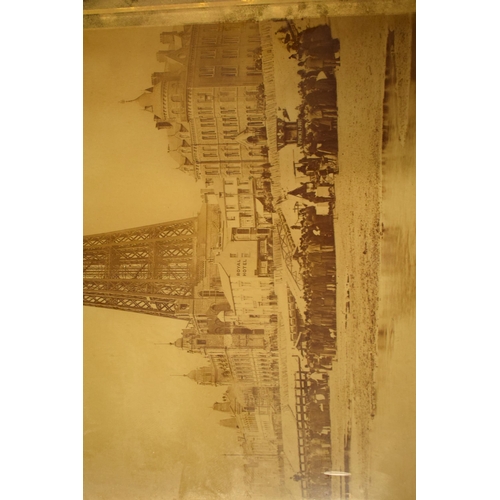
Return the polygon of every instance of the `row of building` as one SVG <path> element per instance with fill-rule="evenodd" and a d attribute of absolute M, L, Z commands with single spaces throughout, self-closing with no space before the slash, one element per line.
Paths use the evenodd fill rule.
<path fill-rule="evenodd" d="M 156 128 L 167 131 L 172 155 L 178 162 L 182 170 L 208 184 L 217 176 L 243 178 L 260 173 L 266 160 L 265 147 L 265 111 L 263 101 L 263 85 L 262 70 L 259 64 L 261 46 L 258 23 L 227 23 L 221 24 L 175 27 L 161 34 L 160 39 L 165 47 L 157 53 L 157 59 L 165 64 L 164 71 L 153 73 L 151 79 L 152 86 L 135 100 L 144 109 L 153 113 Z"/>
<path fill-rule="evenodd" d="M 278 317 L 274 278 L 273 224 L 269 201 L 269 183 L 265 174 L 269 167 L 261 40 L 258 23 L 248 22 L 176 27 L 160 33 L 161 48 L 156 57 L 165 67 L 151 75 L 151 86 L 133 101 L 152 114 L 154 126 L 168 137 L 170 155 L 181 170 L 201 183 L 202 207 L 198 217 L 151 226 L 84 237 L 84 304 L 182 319 L 188 323 L 175 345 L 184 350 L 205 355 L 208 365 L 192 372 L 189 377 L 201 384 L 229 385 L 224 400 L 214 408 L 228 413 L 223 423 L 237 430 L 244 454 L 248 457 L 246 472 L 250 483 L 260 485 L 269 497 L 279 497 L 283 482 L 282 441 L 276 332 Z"/>
<path fill-rule="evenodd" d="M 235 428 L 246 460 L 245 475 L 254 495 L 259 491 L 267 497 L 280 497 L 283 482 L 282 443 L 278 361 L 276 349 L 277 301 L 274 286 L 274 259 L 272 214 L 268 212 L 263 173 L 268 166 L 260 35 L 258 23 L 235 23 L 186 27 L 162 33 L 161 40 L 166 46 L 157 56 L 166 63 L 163 75 L 153 75 L 153 89 L 140 99 L 161 93 L 163 97 L 161 110 L 152 109 L 157 128 L 167 131 L 172 155 L 182 170 L 201 182 L 203 200 L 207 207 L 219 213 L 220 221 L 217 244 L 213 246 L 209 265 L 218 279 L 210 282 L 211 293 L 222 294 L 228 304 L 217 309 L 215 317 L 205 319 L 196 314 L 175 344 L 180 348 L 203 354 L 210 364 L 196 372 L 196 382 L 229 385 L 223 401 L 215 404 L 213 408 L 228 414 L 220 424 Z"/>

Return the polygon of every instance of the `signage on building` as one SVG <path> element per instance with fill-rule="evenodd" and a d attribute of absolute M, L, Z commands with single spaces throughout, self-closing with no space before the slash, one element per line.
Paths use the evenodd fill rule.
<path fill-rule="evenodd" d="M 247 276 L 247 271 L 248 267 L 247 264 L 247 259 L 239 259 L 237 262 L 236 271 L 236 275 L 239 276 Z"/>

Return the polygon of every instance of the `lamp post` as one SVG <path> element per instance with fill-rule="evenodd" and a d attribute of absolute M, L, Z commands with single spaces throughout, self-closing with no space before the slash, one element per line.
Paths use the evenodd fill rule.
<path fill-rule="evenodd" d="M 300 219 L 300 215 L 299 212 L 301 209 L 302 208 L 301 203 L 297 202 L 296 202 L 293 208 L 293 210 L 296 214 L 297 215 L 297 219 L 295 223 L 291 226 L 289 227 L 292 229 L 301 229 Z"/>

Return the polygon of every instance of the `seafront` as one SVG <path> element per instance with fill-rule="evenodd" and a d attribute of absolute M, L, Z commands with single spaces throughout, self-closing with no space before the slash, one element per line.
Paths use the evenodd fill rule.
<path fill-rule="evenodd" d="M 395 471 L 414 470 L 414 449 L 401 443 L 414 443 L 414 378 L 407 373 L 400 381 L 394 373 L 402 374 L 407 362 L 411 367 L 414 342 L 414 199 L 415 168 L 414 145 L 414 85 L 411 81 L 411 61 L 412 23 L 410 17 L 398 18 L 328 20 L 332 36 L 341 40 L 340 66 L 336 72 L 338 105 L 339 171 L 335 176 L 335 205 L 333 210 L 335 234 L 337 302 L 337 357 L 329 372 L 332 470 L 346 470 L 352 474 L 347 477 L 332 477 L 332 498 L 405 498 L 415 494 L 414 476 L 398 482 Z M 293 78 L 294 64 L 284 56 L 282 44 L 273 39 L 277 62 L 274 67 L 275 87 L 275 108 L 287 109 L 291 115 L 299 102 L 298 96 L 292 96 L 284 82 L 286 78 Z M 292 166 L 301 152 L 290 145 L 279 152 L 278 186 L 272 188 L 277 197 L 300 185 Z M 298 360 L 305 360 L 289 340 L 280 359 L 280 368 L 289 375 L 287 390 L 288 401 L 292 401 L 292 367 L 298 368 Z M 405 298 L 406 314 L 402 324 L 394 324 L 394 315 L 400 306 L 394 303 L 395 287 Z M 296 200 L 285 199 L 278 205 L 292 227 L 298 214 L 292 209 Z M 293 459 L 293 433 L 288 430 L 289 440 L 287 450 L 291 462 L 299 463 L 298 455 Z M 399 403 L 390 399 L 390 389 L 396 385 L 399 389 Z M 291 289 L 296 285 L 290 273 L 283 274 Z M 285 287 L 278 288 L 278 297 L 284 303 Z M 279 341 L 286 342 L 288 332 L 284 329 Z M 383 443 L 384 438 L 392 442 L 392 449 Z M 397 416 L 402 410 L 404 417 L 399 423 Z M 287 89 L 286 95 L 280 95 L 279 89 Z"/>
<path fill-rule="evenodd" d="M 201 364 L 184 375 L 199 385 L 223 389 L 211 405 L 234 448 L 226 455 L 211 453 L 214 461 L 225 466 L 236 482 L 226 481 L 223 487 L 254 499 L 408 499 L 415 495 L 414 359 L 415 351 L 415 94 L 411 16 L 365 18 L 327 18 L 171 27 L 160 33 L 157 60 L 165 69 L 151 73 L 151 85 L 137 98 L 127 101 L 150 113 L 151 123 L 168 144 L 168 159 L 199 188 L 200 211 L 187 217 L 84 236 L 84 305 L 137 313 L 183 323 L 179 338 L 157 344 L 175 346 L 171 361 L 188 354 Z M 198 492 L 186 474 L 178 493 L 181 499 Z"/>

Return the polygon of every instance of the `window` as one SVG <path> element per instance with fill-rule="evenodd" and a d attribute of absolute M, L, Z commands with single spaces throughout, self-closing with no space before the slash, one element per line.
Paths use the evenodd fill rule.
<path fill-rule="evenodd" d="M 233 117 L 236 113 L 236 109 L 225 106 L 221 106 L 220 108 L 223 118 L 229 118 Z"/>
<path fill-rule="evenodd" d="M 226 45 L 238 45 L 240 41 L 240 39 L 239 34 L 229 34 L 225 33 L 223 37 L 223 44 Z"/>
<path fill-rule="evenodd" d="M 224 129 L 223 134 L 224 139 L 234 139 L 238 134 L 237 130 L 225 130 Z"/>
<path fill-rule="evenodd" d="M 224 153 L 226 157 L 232 157 L 230 158 L 239 157 L 240 153 L 240 149 L 238 145 L 231 146 L 229 145 L 224 148 Z"/>
<path fill-rule="evenodd" d="M 216 131 L 202 131 L 202 140 L 216 140 L 217 136 L 215 132 Z"/>
<path fill-rule="evenodd" d="M 222 120 L 223 126 L 237 126 L 238 122 L 237 118 L 235 117 L 223 117 Z"/>
<path fill-rule="evenodd" d="M 252 76 L 261 75 L 262 73 L 262 71 L 254 66 L 255 67 L 248 67 L 246 68 L 246 72 L 247 76 Z"/>
<path fill-rule="evenodd" d="M 214 170 L 214 168 L 217 172 L 219 170 L 219 166 L 217 164 L 215 165 L 212 163 L 205 163 L 201 165 L 204 170 Z"/>
<path fill-rule="evenodd" d="M 210 35 L 206 36 L 203 36 L 201 40 L 201 45 L 206 46 L 215 46 L 217 43 L 217 35 Z"/>
<path fill-rule="evenodd" d="M 215 121 L 213 117 L 201 117 L 199 118 L 201 127 L 208 127 L 216 129 L 215 128 Z"/>
<path fill-rule="evenodd" d="M 215 59 L 216 55 L 216 49 L 208 48 L 206 48 L 201 50 L 201 59 Z"/>
<path fill-rule="evenodd" d="M 213 101 L 213 94 L 199 93 L 197 95 L 197 101 L 198 103 L 202 102 Z"/>
<path fill-rule="evenodd" d="M 199 68 L 199 72 L 198 75 L 200 78 L 204 78 L 213 77 L 215 73 L 215 67 L 211 66 L 203 66 Z"/>
<path fill-rule="evenodd" d="M 237 67 L 231 66 L 222 66 L 221 69 L 221 75 L 225 77 L 233 77 L 237 75 Z"/>

